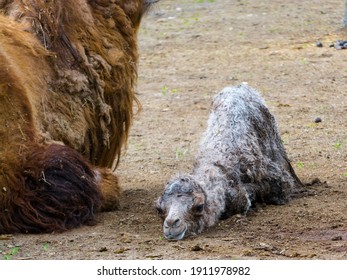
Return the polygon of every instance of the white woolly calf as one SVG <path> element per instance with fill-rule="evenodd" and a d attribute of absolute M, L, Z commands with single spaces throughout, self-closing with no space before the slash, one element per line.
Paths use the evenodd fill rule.
<path fill-rule="evenodd" d="M 276 122 L 257 91 L 245 84 L 239 86 L 226 88 L 214 97 L 206 131 L 202 140 L 193 170 L 190 174 L 181 175 L 169 182 L 166 186 L 162 195 L 157 201 L 156 208 L 163 221 L 164 236 L 168 239 L 178 240 L 190 235 L 201 233 L 204 228 L 212 226 L 220 219 L 224 219 L 238 213 L 245 214 L 251 206 L 258 202 L 273 204 L 281 204 L 286 203 L 295 189 L 303 187 L 291 166 L 280 138 Z"/>

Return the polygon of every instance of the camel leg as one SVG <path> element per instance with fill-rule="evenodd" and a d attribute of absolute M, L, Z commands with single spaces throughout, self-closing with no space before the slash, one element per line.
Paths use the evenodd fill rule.
<path fill-rule="evenodd" d="M 101 211 L 110 211 L 115 210 L 119 208 L 119 199 L 121 191 L 118 180 L 117 176 L 109 169 L 103 168 L 99 168 L 95 170 L 96 176 L 96 181 L 102 197 L 101 206 Z"/>

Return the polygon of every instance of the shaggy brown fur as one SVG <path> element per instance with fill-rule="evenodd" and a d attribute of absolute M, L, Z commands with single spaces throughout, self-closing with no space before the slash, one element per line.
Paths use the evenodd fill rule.
<path fill-rule="evenodd" d="M 109 169 L 114 170 L 118 163 L 122 147 L 126 142 L 135 104 L 139 105 L 134 93 L 134 88 L 137 76 L 136 70 L 138 57 L 137 51 L 136 34 L 142 16 L 155 1 L 151 0 L 48 0 L 0 0 L 0 206 L 0 232 L 43 232 L 67 229 L 91 221 L 98 209 L 106 210 L 115 209 L 118 203 L 119 189 L 117 178 Z"/>

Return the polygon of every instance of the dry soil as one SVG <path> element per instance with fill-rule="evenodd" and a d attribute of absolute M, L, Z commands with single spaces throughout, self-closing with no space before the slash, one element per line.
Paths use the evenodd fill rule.
<path fill-rule="evenodd" d="M 83 227 L 63 233 L 32 235 L 28 234 L 0 236 L 0 259 L 347 259 L 347 90 L 347 50 L 337 50 L 328 45 L 339 39 L 347 39 L 347 31 L 342 29 L 343 0 L 294 0 L 290 1 L 274 0 L 162 0 L 143 21 L 139 36 L 140 58 L 138 92 L 143 109 L 135 118 L 126 152 L 117 171 L 124 190 L 119 211 L 98 214 L 97 225 Z M 226 86 L 238 85 L 242 82 L 247 82 L 261 93 L 278 122 L 285 147 L 296 172 L 303 182 L 308 184 L 311 195 L 296 199 L 283 206 L 260 205 L 245 217 L 234 216 L 205 231 L 201 235 L 176 242 L 169 242 L 163 238 L 160 219 L 156 216 L 153 204 L 162 191 L 166 181 L 179 172 L 188 172 L 192 167 L 200 139 L 205 128 L 212 96 Z M 316 42 L 321 42 L 323 46 L 317 47 Z M 314 122 L 319 117 L 322 122 Z"/>

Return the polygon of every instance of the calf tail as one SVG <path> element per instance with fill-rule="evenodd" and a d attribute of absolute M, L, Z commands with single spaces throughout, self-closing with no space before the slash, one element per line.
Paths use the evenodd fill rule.
<path fill-rule="evenodd" d="M 96 212 L 101 209 L 102 199 L 102 193 L 98 186 L 95 173 L 87 161 L 75 151 L 66 146 L 54 144 L 46 146 L 36 145 L 27 146 L 21 156 L 8 154 L 0 162 L 0 233 L 8 233 L 23 232 L 34 233 L 62 231 L 85 224 L 92 223 Z"/>

